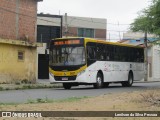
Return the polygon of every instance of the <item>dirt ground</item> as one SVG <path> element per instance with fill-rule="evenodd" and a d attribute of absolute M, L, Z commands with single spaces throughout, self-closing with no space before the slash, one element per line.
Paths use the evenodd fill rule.
<path fill-rule="evenodd" d="M 45 103 L 28 104 L 10 105 L 0 105 L 0 110 L 3 111 L 160 111 L 160 89 L 155 89 L 157 90 L 148 90 L 142 91 L 128 92 L 120 93 L 108 94 L 90 98 L 85 98 L 80 100 L 70 101 L 61 102 Z M 51 119 L 60 120 L 108 120 L 112 119 L 117 120 L 160 120 L 160 117 L 150 117 L 148 118 L 144 117 L 138 118 L 140 117 L 132 117 L 126 118 L 120 117 L 110 118 L 112 117 L 100 118 L 97 117 L 93 118 L 86 118 L 80 117 L 82 118 L 35 118 L 33 119 L 40 120 L 53 120 Z M 9 118 L 12 120 L 17 119 L 17 118 Z M 6 118 L 2 120 L 9 120 Z M 28 120 L 31 120 L 31 118 L 28 118 Z M 18 118 L 20 120 L 23 118 Z"/>

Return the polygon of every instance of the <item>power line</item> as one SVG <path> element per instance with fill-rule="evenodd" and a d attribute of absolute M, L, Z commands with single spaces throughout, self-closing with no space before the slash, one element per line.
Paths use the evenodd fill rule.
<path fill-rule="evenodd" d="M 106 23 L 112 25 L 117 25 L 126 26 L 130 26 L 130 24 L 122 24 L 110 23 Z"/>
<path fill-rule="evenodd" d="M 37 15 L 36 17 L 24 14 L 15 12 L 16 11 L 13 11 L 0 7 L 0 9 L 8 12 L 20 15 L 32 18 L 37 19 L 48 22 L 60 24 L 61 23 L 57 22 L 46 20 L 41 18 L 37 18 Z"/>
<path fill-rule="evenodd" d="M 43 19 L 35 17 L 28 15 L 20 13 L 18 13 L 14 11 L 9 10 L 2 7 L 0 7 L 0 9 L 8 12 L 17 14 L 28 17 L 33 18 L 34 18 L 48 22 L 54 23 L 58 23 L 59 24 L 58 22 L 55 22 Z M 131 25 L 129 24 L 121 24 L 107 23 L 99 22 L 93 21 L 92 17 L 90 22 L 90 20 L 86 20 L 74 17 L 71 18 L 73 18 L 70 22 L 71 25 L 71 22 L 75 19 L 88 22 L 96 23 L 103 24 L 108 25 L 106 24 L 115 25 Z"/>
<path fill-rule="evenodd" d="M 90 21 L 91 20 L 86 20 L 79 18 L 70 16 L 74 19 L 75 19 L 88 22 L 97 23 L 101 24 L 105 24 L 108 25 L 106 24 L 115 25 L 126 25 L 124 26 L 128 25 L 129 26 L 131 24 L 121 24 L 109 23 L 105 22 L 107 23 L 93 21 L 93 18 L 89 18 L 92 20 Z"/>
<path fill-rule="evenodd" d="M 20 15 L 27 17 L 28 17 L 40 20 L 47 22 L 54 23 L 54 24 L 58 24 L 59 26 L 60 22 L 56 22 L 52 21 L 37 17 L 38 16 L 34 17 L 36 16 L 31 16 L 27 14 L 28 15 L 20 13 L 6 9 L 2 7 L 0 7 L 0 9 L 8 12 Z M 99 22 L 93 21 L 92 17 L 91 20 L 92 21 L 87 20 L 79 19 L 81 18 L 72 17 L 71 22 L 70 20 L 70 25 L 72 21 L 73 23 L 73 20 L 77 19 L 78 20 L 89 22 L 103 24 L 108 25 L 106 24 L 119 25 L 129 25 L 127 24 L 120 24 L 106 23 Z M 128 32 L 126 31 L 122 31 L 112 30 L 106 30 L 108 31 L 121 33 L 119 32 Z M 72 27 L 76 27 L 78 26 L 72 25 L 69 26 Z M 63 23 L 62 23 L 63 25 L 65 24 Z M 120 39 L 115 39 L 118 40 Z"/>
<path fill-rule="evenodd" d="M 106 31 L 117 32 L 127 32 L 129 31 L 124 31 L 112 30 L 108 30 Z"/>

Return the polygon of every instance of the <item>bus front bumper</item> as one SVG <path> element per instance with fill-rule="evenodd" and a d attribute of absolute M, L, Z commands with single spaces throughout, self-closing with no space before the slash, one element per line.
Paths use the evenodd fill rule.
<path fill-rule="evenodd" d="M 87 81 L 87 75 L 84 73 L 80 75 L 74 76 L 67 77 L 69 76 L 61 77 L 63 76 L 56 77 L 58 76 L 55 77 L 51 72 L 49 75 L 50 84 L 51 83 L 90 83 L 88 79 Z M 56 78 L 56 81 L 55 79 Z"/>

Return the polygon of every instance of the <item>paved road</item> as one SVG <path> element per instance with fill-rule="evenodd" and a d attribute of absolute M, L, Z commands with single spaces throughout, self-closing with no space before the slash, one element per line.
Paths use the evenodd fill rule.
<path fill-rule="evenodd" d="M 55 100 L 59 99 L 63 99 L 71 97 L 75 97 L 90 96 L 96 96 L 104 94 L 120 92 L 119 93 L 130 91 L 136 91 L 150 89 L 156 88 L 160 88 L 160 82 L 151 82 L 149 83 L 134 83 L 132 87 L 128 88 L 126 87 L 122 87 L 121 84 L 111 84 L 108 88 L 98 89 L 93 89 L 93 87 L 91 86 L 83 86 L 75 87 L 70 90 L 64 90 L 63 88 L 59 88 L 55 89 L 56 88 L 44 89 L 39 89 L 21 90 L 4 91 L 0 91 L 0 103 L 25 103 L 29 100 L 35 100 L 39 98 L 44 99 L 46 98 L 51 99 L 55 99 Z"/>

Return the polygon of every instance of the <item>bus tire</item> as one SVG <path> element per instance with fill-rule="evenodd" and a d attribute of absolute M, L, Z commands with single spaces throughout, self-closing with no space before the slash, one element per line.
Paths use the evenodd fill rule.
<path fill-rule="evenodd" d="M 65 89 L 71 89 L 72 85 L 71 87 L 71 84 L 67 83 L 63 83 L 64 90 Z"/>
<path fill-rule="evenodd" d="M 97 89 L 102 88 L 103 84 L 103 79 L 102 74 L 98 73 L 96 79 L 96 83 L 93 84 L 94 88 Z"/>
<path fill-rule="evenodd" d="M 107 88 L 108 87 L 110 83 L 108 82 L 104 83 L 103 84 L 103 88 Z"/>
<path fill-rule="evenodd" d="M 130 71 L 128 78 L 128 81 L 126 81 L 122 82 L 122 86 L 125 87 L 131 87 L 133 83 L 133 75 Z"/>

